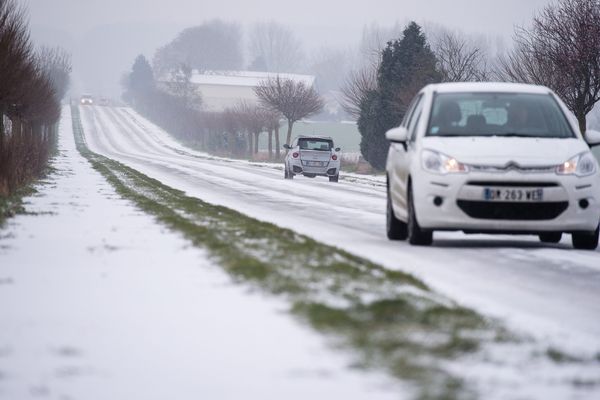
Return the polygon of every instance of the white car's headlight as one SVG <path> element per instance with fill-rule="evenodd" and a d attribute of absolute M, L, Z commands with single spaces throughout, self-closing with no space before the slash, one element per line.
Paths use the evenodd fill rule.
<path fill-rule="evenodd" d="M 556 173 L 560 175 L 574 175 L 582 177 L 587 176 L 594 174 L 597 170 L 597 162 L 592 153 L 590 152 L 585 152 L 577 155 L 568 160 L 562 164 L 556 167 Z"/>
<path fill-rule="evenodd" d="M 467 165 L 461 163 L 454 158 L 431 150 L 423 150 L 421 156 L 422 166 L 425 171 L 441 174 L 456 173 L 465 173 L 469 170 Z"/>

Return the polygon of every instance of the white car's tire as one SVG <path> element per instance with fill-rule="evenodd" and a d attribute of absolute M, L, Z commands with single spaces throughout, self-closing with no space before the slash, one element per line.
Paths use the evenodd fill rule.
<path fill-rule="evenodd" d="M 541 233 L 538 235 L 541 242 L 544 243 L 550 243 L 554 244 L 559 243 L 562 238 L 562 232 L 544 232 L 546 233 Z"/>
<path fill-rule="evenodd" d="M 412 191 L 412 187 L 409 185 L 408 194 L 408 219 L 407 226 L 408 240 L 411 245 L 415 245 L 426 246 L 431 245 L 433 241 L 433 232 L 424 230 L 419 226 L 416 216 Z"/>
<path fill-rule="evenodd" d="M 393 209 L 390 195 L 388 190 L 387 197 L 386 220 L 386 233 L 389 240 L 406 240 L 408 235 L 407 224 L 400 220 L 396 218 Z"/>
<path fill-rule="evenodd" d="M 288 171 L 287 165 L 284 169 L 284 179 L 293 179 L 294 174 Z"/>
<path fill-rule="evenodd" d="M 338 182 L 339 178 L 339 173 L 334 176 L 329 176 L 329 181 L 332 182 Z"/>
<path fill-rule="evenodd" d="M 572 244 L 575 249 L 588 250 L 594 250 L 598 247 L 599 239 L 599 234 L 600 226 L 593 232 L 580 232 L 572 234 Z"/>

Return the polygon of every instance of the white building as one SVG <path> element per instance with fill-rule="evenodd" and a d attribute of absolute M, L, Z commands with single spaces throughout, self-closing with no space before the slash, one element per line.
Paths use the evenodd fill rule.
<path fill-rule="evenodd" d="M 315 80 L 315 76 L 284 73 L 272 73 L 248 71 L 216 71 L 200 73 L 196 71 L 192 75 L 191 82 L 195 84 L 202 97 L 202 106 L 204 110 L 211 111 L 221 111 L 242 101 L 250 103 L 257 103 L 258 100 L 254 92 L 254 88 L 264 81 L 278 76 L 283 79 L 291 79 L 298 82 L 304 82 L 307 86 L 312 86 Z"/>

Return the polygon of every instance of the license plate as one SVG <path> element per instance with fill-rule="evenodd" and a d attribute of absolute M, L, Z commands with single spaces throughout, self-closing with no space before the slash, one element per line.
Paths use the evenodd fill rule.
<path fill-rule="evenodd" d="M 483 195 L 484 200 L 488 201 L 509 202 L 539 202 L 543 201 L 543 189 L 539 188 L 484 188 Z"/>
<path fill-rule="evenodd" d="M 322 166 L 322 162 L 318 161 L 308 161 L 307 164 L 309 166 Z"/>

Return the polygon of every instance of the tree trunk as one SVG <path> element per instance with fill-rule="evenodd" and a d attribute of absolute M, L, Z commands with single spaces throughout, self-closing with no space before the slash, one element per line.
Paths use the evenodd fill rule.
<path fill-rule="evenodd" d="M 0 155 L 1 153 L 3 148 L 4 136 L 5 132 L 4 131 L 5 128 L 4 123 L 4 115 L 3 110 L 4 109 L 0 108 Z"/>
<path fill-rule="evenodd" d="M 3 140 L 4 134 L 5 133 L 4 130 L 5 129 L 4 122 L 4 111 L 1 107 L 0 109 L 0 149 Z"/>
<path fill-rule="evenodd" d="M 236 140 L 236 136 L 234 132 L 229 132 L 228 135 L 228 146 L 227 146 L 231 157 L 236 155 L 236 148 L 235 144 Z"/>
<path fill-rule="evenodd" d="M 586 114 L 584 113 L 579 114 L 579 112 L 576 116 L 578 121 L 579 127 L 582 135 L 584 135 L 587 129 Z"/>
<path fill-rule="evenodd" d="M 291 140 L 292 130 L 294 122 L 288 120 L 288 127 L 286 143 L 289 147 Z"/>
<path fill-rule="evenodd" d="M 14 137 L 16 137 L 20 135 L 21 131 L 21 123 L 19 119 L 17 118 L 11 118 L 12 131 L 11 134 Z"/>
<path fill-rule="evenodd" d="M 275 141 L 276 157 L 278 161 L 280 158 L 280 148 L 281 150 L 280 141 L 280 137 L 279 124 L 275 129 Z"/>
<path fill-rule="evenodd" d="M 253 157 L 253 135 L 254 137 L 253 133 L 249 133 L 248 136 L 248 154 L 250 159 L 254 158 Z"/>
<path fill-rule="evenodd" d="M 272 158 L 273 153 L 272 149 L 273 129 L 269 129 L 268 134 L 268 148 L 269 160 L 273 159 Z"/>
<path fill-rule="evenodd" d="M 257 132 L 255 133 L 254 154 L 258 154 L 259 148 L 259 138 L 260 132 Z"/>

